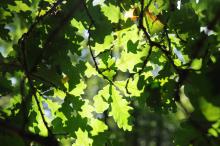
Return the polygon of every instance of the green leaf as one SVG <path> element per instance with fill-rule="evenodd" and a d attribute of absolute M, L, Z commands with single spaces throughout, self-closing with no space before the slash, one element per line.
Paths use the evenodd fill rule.
<path fill-rule="evenodd" d="M 109 114 L 111 116 L 113 116 L 113 118 L 117 124 L 119 128 L 123 128 L 123 130 L 127 130 L 130 131 L 132 130 L 132 126 L 129 123 L 129 119 L 131 116 L 129 112 L 131 109 L 132 111 L 132 107 L 129 106 L 129 102 L 124 99 L 123 98 L 120 94 L 118 90 L 111 86 L 110 85 L 111 91 L 110 89 L 111 100 L 112 98 L 111 106 L 111 110 Z"/>
<path fill-rule="evenodd" d="M 178 10 L 173 13 L 171 13 L 169 21 L 170 28 L 172 28 L 180 31 L 178 32 L 180 33 L 187 33 L 191 35 L 195 35 L 199 33 L 200 26 L 198 21 L 198 17 L 195 13 L 195 12 L 190 5 L 191 4 L 186 4 L 181 7 L 181 10 Z M 195 23 L 192 23 L 193 22 Z"/>
<path fill-rule="evenodd" d="M 120 16 L 121 15 L 119 7 L 111 4 L 107 5 L 102 6 L 102 9 L 101 10 L 108 19 L 109 20 L 113 23 L 118 23 Z"/>
<path fill-rule="evenodd" d="M 99 113 L 103 113 L 107 108 L 108 110 L 109 105 L 108 102 L 107 102 L 110 96 L 109 93 L 109 85 L 105 86 L 102 90 L 99 91 L 97 95 L 93 98 L 94 102 L 94 107 L 96 112 Z"/>
<path fill-rule="evenodd" d="M 97 135 L 101 132 L 103 132 L 108 129 L 107 125 L 103 122 L 97 119 L 92 119 L 90 124 L 92 127 L 92 131 L 91 132 L 92 136 L 96 136 Z"/>
<path fill-rule="evenodd" d="M 202 59 L 201 58 L 199 59 L 194 59 L 191 65 L 192 70 L 193 69 L 198 70 L 202 67 Z"/>
<path fill-rule="evenodd" d="M 86 131 L 82 131 L 81 127 L 80 129 L 79 127 L 78 131 L 75 132 L 76 134 L 77 139 L 76 140 L 74 144 L 71 146 L 92 146 L 93 140 L 92 139 L 88 137 L 88 132 Z"/>
<path fill-rule="evenodd" d="M 121 71 L 126 72 L 128 71 L 132 73 L 135 65 L 142 62 L 141 58 L 147 54 L 148 50 L 148 48 L 146 48 L 142 50 L 137 52 L 136 54 L 124 51 L 122 51 L 121 56 L 121 58 L 117 60 L 116 65 L 116 67 L 120 69 Z"/>
<path fill-rule="evenodd" d="M 112 47 L 113 43 L 111 43 L 115 40 L 114 39 L 112 35 L 109 35 L 105 37 L 104 42 L 103 44 L 95 43 L 95 46 L 91 48 L 94 50 L 95 50 L 95 55 L 97 55 L 106 50 L 110 49 Z"/>
<path fill-rule="evenodd" d="M 137 53 L 138 43 L 139 42 L 133 43 L 130 39 L 127 43 L 127 48 L 129 54 L 129 52 L 136 53 Z"/>
<path fill-rule="evenodd" d="M 75 96 L 79 96 L 83 94 L 84 94 L 84 90 L 86 89 L 87 85 L 82 79 L 79 84 L 77 84 L 75 88 L 71 91 L 68 93 Z"/>
<path fill-rule="evenodd" d="M 93 118 L 93 116 L 92 112 L 94 111 L 94 108 L 91 104 L 90 106 L 89 100 L 85 100 L 85 102 L 83 106 L 81 107 L 82 111 L 78 113 L 83 117 L 85 117 L 91 119 L 89 118 Z"/>
<path fill-rule="evenodd" d="M 87 68 L 85 72 L 86 77 L 90 78 L 92 75 L 97 75 L 97 72 L 95 68 L 93 68 L 91 64 L 87 62 L 86 64 L 85 64 Z"/>
<path fill-rule="evenodd" d="M 202 112 L 206 118 L 207 120 L 212 121 L 216 121 L 220 119 L 220 107 L 218 107 L 214 105 L 213 104 L 208 102 L 203 98 L 201 98 L 200 101 L 200 107 Z"/>
<path fill-rule="evenodd" d="M 90 104 L 88 100 L 86 100 L 84 105 L 82 107 L 82 112 L 81 110 L 80 114 L 83 118 L 87 118 L 88 120 L 88 124 L 91 126 L 92 130 L 91 132 L 90 132 L 92 136 L 98 135 L 101 132 L 103 132 L 108 129 L 107 125 L 105 125 L 105 123 L 97 119 L 94 115 L 95 108 L 91 105 Z"/>
<path fill-rule="evenodd" d="M 116 81 L 115 84 L 121 91 L 123 91 L 126 96 L 135 97 L 139 97 L 141 93 L 143 90 L 144 89 L 139 90 L 137 85 L 138 83 L 139 76 L 137 75 L 133 76 L 135 77 L 125 80 L 126 81 Z M 128 80 L 130 81 L 128 82 L 127 80 Z M 129 94 L 127 93 L 128 91 L 129 93 Z M 127 83 L 127 87 L 126 85 Z"/>
<path fill-rule="evenodd" d="M 15 4 L 15 6 L 11 5 L 8 5 L 8 8 L 12 11 L 17 12 L 24 11 L 28 11 L 32 9 L 27 5 L 24 3 L 20 1 L 15 1 L 16 6 Z"/>

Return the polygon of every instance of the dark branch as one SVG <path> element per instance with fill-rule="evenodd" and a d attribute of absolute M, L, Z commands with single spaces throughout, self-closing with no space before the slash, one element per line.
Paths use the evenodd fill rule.
<path fill-rule="evenodd" d="M 49 50 L 52 43 L 63 28 L 63 27 L 67 25 L 72 18 L 76 11 L 80 8 L 82 4 L 81 0 L 78 0 L 73 6 L 69 12 L 67 13 L 63 19 L 61 19 L 58 25 L 48 36 L 43 46 L 43 50 L 44 49 L 40 56 L 37 58 L 31 70 L 29 71 L 31 72 L 35 70 L 36 70 L 37 66 L 41 61 L 47 51 Z"/>
<path fill-rule="evenodd" d="M 28 132 L 25 132 L 24 130 L 14 126 L 15 125 L 11 125 L 9 122 L 2 119 L 0 119 L 0 129 L 4 129 L 7 132 L 18 136 L 28 141 L 32 141 L 36 142 L 45 146 L 53 145 L 54 146 L 59 146 L 59 144 L 55 138 L 53 137 L 47 136 L 49 137 L 44 137 L 37 134 L 32 133 Z"/>
<path fill-rule="evenodd" d="M 83 1 L 83 5 L 85 9 L 87 15 L 90 21 L 90 24 L 88 29 L 88 33 L 89 33 L 87 45 L 88 45 L 91 56 L 95 66 L 97 72 L 106 80 L 110 83 L 113 84 L 113 83 L 108 77 L 104 75 L 102 71 L 100 69 L 96 60 L 96 58 L 92 50 L 91 45 L 91 29 L 94 25 L 95 28 L 95 22 L 92 17 L 88 9 L 84 0 Z"/>

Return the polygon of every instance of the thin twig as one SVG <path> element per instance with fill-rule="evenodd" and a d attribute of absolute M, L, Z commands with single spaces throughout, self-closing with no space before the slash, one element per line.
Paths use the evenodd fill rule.
<path fill-rule="evenodd" d="M 28 31 L 22 36 L 18 43 L 21 46 L 19 46 L 21 49 L 21 56 L 20 61 L 22 65 L 29 84 L 30 90 L 31 95 L 33 95 L 36 101 L 38 108 L 39 111 L 44 124 L 47 129 L 48 133 L 48 138 L 50 137 L 56 141 L 57 146 L 58 144 L 58 143 L 54 136 L 53 136 L 52 132 L 49 127 L 45 119 L 43 112 L 41 108 L 40 103 L 36 94 L 36 90 L 34 86 L 34 84 L 31 78 L 31 74 L 29 68 L 27 64 L 27 53 L 26 43 L 28 40 L 29 36 L 33 31 L 37 24 L 41 21 L 47 16 L 55 10 L 58 5 L 62 3 L 63 0 L 58 0 L 52 7 L 49 11 L 47 11 L 45 15 L 41 16 L 37 16 L 34 23 L 30 26 Z M 23 105 L 24 110 L 26 110 L 26 105 Z M 23 100 L 23 104 L 26 104 L 25 100 L 24 102 Z M 22 96 L 23 95 L 23 91 L 21 91 Z M 27 111 L 22 111 L 25 112 Z"/>
<path fill-rule="evenodd" d="M 83 0 L 83 5 L 86 11 L 87 15 L 90 20 L 90 24 L 88 30 L 89 35 L 88 38 L 87 45 L 89 49 L 91 56 L 95 66 L 95 68 L 99 75 L 101 75 L 103 79 L 104 79 L 110 83 L 112 85 L 119 91 L 123 94 L 123 92 L 120 88 L 115 85 L 113 81 L 108 78 L 108 77 L 104 75 L 102 71 L 100 69 L 96 60 L 96 58 L 91 47 L 91 29 L 94 25 L 95 28 L 95 22 L 86 5 L 85 1 Z"/>
<path fill-rule="evenodd" d="M 41 111 L 40 102 L 39 102 L 36 94 L 36 90 L 34 86 L 33 82 L 31 78 L 30 73 L 28 69 L 27 62 L 26 58 L 27 58 L 25 51 L 26 49 L 26 42 L 25 40 L 21 42 L 21 46 L 20 46 L 22 51 L 23 65 L 26 77 L 27 77 L 30 88 L 30 90 L 36 101 L 38 108 L 39 111 L 44 124 L 47 129 L 49 137 L 50 136 L 52 135 L 52 133 L 46 121 L 42 110 Z"/>

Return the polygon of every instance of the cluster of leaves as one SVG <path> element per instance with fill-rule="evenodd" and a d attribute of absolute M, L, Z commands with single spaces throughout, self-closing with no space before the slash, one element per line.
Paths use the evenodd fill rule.
<path fill-rule="evenodd" d="M 184 119 L 177 128 L 175 136 L 170 143 L 174 145 L 184 146 L 189 145 L 220 145 L 220 92 L 218 88 L 220 69 L 219 54 L 220 40 L 220 17 L 219 0 L 126 0 L 14 0 L 0 1 L 0 140 L 2 145 L 55 145 L 69 143 L 74 146 L 89 146 L 120 145 L 124 142 L 117 139 L 125 131 L 130 131 L 137 134 L 137 126 L 142 123 L 137 121 L 148 111 L 165 115 L 181 113 Z M 162 128 L 161 118 L 158 122 L 158 127 Z M 161 145 L 161 140 L 157 139 L 157 145 Z M 133 145 L 141 145 L 139 141 Z"/>

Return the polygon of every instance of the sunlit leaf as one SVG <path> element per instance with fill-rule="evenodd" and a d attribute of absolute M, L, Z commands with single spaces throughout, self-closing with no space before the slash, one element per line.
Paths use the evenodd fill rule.
<path fill-rule="evenodd" d="M 109 87 L 108 85 L 106 86 L 101 90 L 99 91 L 97 95 L 93 98 L 94 102 L 95 111 L 98 113 L 103 113 L 109 106 L 108 102 L 107 102 L 110 96 L 109 93 Z"/>
<path fill-rule="evenodd" d="M 215 121 L 220 119 L 220 108 L 211 104 L 212 103 L 208 103 L 204 98 L 201 98 L 200 103 L 200 105 L 202 112 L 209 121 Z"/>
<path fill-rule="evenodd" d="M 117 23 L 119 21 L 120 15 L 121 15 L 120 10 L 118 6 L 115 6 L 111 4 L 107 5 L 105 5 L 102 7 L 102 11 L 106 17 L 108 17 L 109 20 L 113 23 Z"/>
<path fill-rule="evenodd" d="M 119 91 L 113 87 L 109 87 L 112 88 L 109 90 L 111 90 L 110 92 L 112 100 L 111 107 L 110 115 L 113 116 L 113 117 L 117 124 L 119 128 L 124 128 L 122 129 L 130 131 L 132 130 L 132 126 L 130 125 L 129 120 L 130 115 L 129 111 L 132 110 L 132 107 L 130 107 L 128 102 L 121 96 Z"/>
<path fill-rule="evenodd" d="M 91 132 L 92 136 L 98 135 L 98 133 L 103 132 L 108 129 L 107 125 L 103 124 L 105 123 L 97 119 L 95 119 L 91 120 L 91 123 L 90 123 L 93 129 Z"/>
<path fill-rule="evenodd" d="M 8 8 L 12 11 L 18 12 L 23 11 L 27 11 L 32 9 L 27 5 L 26 4 L 21 2 L 22 1 L 15 1 L 16 5 L 17 6 L 9 5 Z"/>
<path fill-rule="evenodd" d="M 79 128 L 77 132 L 76 130 L 76 134 L 77 138 L 75 142 L 72 146 L 92 146 L 93 140 L 92 139 L 88 137 L 88 132 L 87 131 L 83 131 Z"/>

